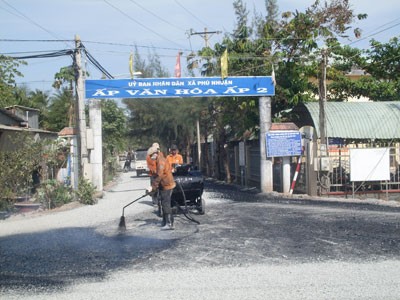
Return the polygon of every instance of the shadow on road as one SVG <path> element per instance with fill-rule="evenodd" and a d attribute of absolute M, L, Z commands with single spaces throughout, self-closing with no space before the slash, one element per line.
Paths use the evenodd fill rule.
<path fill-rule="evenodd" d="M 130 230 L 124 234 L 118 233 L 115 223 L 114 228 L 105 234 L 97 232 L 94 228 L 67 228 L 28 234 L 16 235 L 0 238 L 0 263 L 1 267 L 0 276 L 0 289 L 11 288 L 28 288 L 36 286 L 59 289 L 73 280 L 86 279 L 102 279 L 108 272 L 131 265 L 134 260 L 140 258 L 144 259 L 155 251 L 165 248 L 174 243 L 175 239 L 167 236 L 155 238 L 150 235 L 144 236 L 140 234 L 140 230 Z"/>

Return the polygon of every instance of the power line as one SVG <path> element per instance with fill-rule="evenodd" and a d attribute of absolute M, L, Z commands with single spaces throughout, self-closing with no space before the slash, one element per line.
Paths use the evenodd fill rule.
<path fill-rule="evenodd" d="M 20 60 L 27 59 L 49 58 L 50 58 L 69 55 L 70 56 L 74 59 L 75 49 L 64 49 L 66 50 L 61 50 L 53 52 L 38 54 L 34 55 L 16 56 L 11 57 L 11 58 L 16 59 L 22 59 Z M 114 78 L 93 56 L 88 52 L 86 48 L 82 45 L 82 48 L 85 54 L 88 59 L 93 65 L 110 79 Z"/>
<path fill-rule="evenodd" d="M 140 45 L 129 43 L 128 43 L 106 42 L 83 40 L 86 44 L 93 44 L 106 45 L 113 46 L 130 47 L 135 47 L 149 49 L 171 50 L 172 51 L 192 51 L 189 49 L 176 48 L 168 47 L 160 47 L 152 46 Z M 58 39 L 54 40 L 32 39 L 0 39 L 0 42 L 47 42 L 51 43 L 64 42 L 74 42 L 74 40 L 68 40 L 66 39 L 62 40 Z"/>
<path fill-rule="evenodd" d="M 179 30 L 183 30 L 182 29 L 174 24 L 163 18 L 157 15 L 153 12 L 144 7 L 135 1 L 133 0 L 128 0 L 138 6 L 144 10 L 158 19 L 171 26 Z"/>
<path fill-rule="evenodd" d="M 177 4 L 188 13 L 199 22 L 203 25 L 203 26 L 208 27 L 206 23 L 205 24 L 202 20 L 201 21 L 198 17 L 185 7 L 179 2 L 176 0 L 175 0 L 176 4 Z"/>
<path fill-rule="evenodd" d="M 159 34 L 159 33 L 155 31 L 143 24 L 134 19 L 123 11 L 117 7 L 113 5 L 106 0 L 103 0 L 103 1 L 128 18 L 132 21 L 149 31 L 160 37 L 165 40 L 169 42 L 177 45 L 180 46 L 180 45 L 173 41 Z"/>
<path fill-rule="evenodd" d="M 83 51 L 84 51 L 86 56 L 91 63 L 96 67 L 104 74 L 108 77 L 106 78 L 112 79 L 114 78 L 98 61 L 89 53 L 85 47 L 81 43 L 82 47 Z"/>
<path fill-rule="evenodd" d="M 399 23 L 397 23 L 391 26 L 381 30 L 373 33 L 357 40 L 352 42 L 347 45 L 349 45 L 359 42 L 371 37 L 388 30 L 400 25 L 400 21 Z M 379 27 L 377 28 L 379 28 L 383 27 L 381 26 Z M 389 24 L 388 22 L 387 24 Z"/>
<path fill-rule="evenodd" d="M 65 49 L 67 50 L 61 50 L 54 52 L 40 54 L 32 55 L 21 56 L 11 57 L 14 59 L 21 59 L 21 60 L 25 59 L 44 58 L 58 57 L 60 56 L 73 55 L 74 51 L 75 50 L 69 49 Z"/>
<path fill-rule="evenodd" d="M 13 6 L 4 0 L 0 0 L 18 14 L 16 15 L 24 19 L 30 23 L 38 27 L 46 32 L 52 36 L 58 38 L 57 35 L 50 31 L 45 28 L 21 12 Z"/>
<path fill-rule="evenodd" d="M 74 40 L 62 39 L 51 40 L 47 39 L 0 39 L 0 41 L 5 42 L 74 42 Z"/>

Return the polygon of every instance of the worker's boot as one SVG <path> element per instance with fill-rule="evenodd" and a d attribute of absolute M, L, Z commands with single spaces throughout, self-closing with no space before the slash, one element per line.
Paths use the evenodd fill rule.
<path fill-rule="evenodd" d="M 174 218 L 173 214 L 170 214 L 169 217 L 169 225 L 171 230 L 175 229 L 174 228 Z"/>
<path fill-rule="evenodd" d="M 172 214 L 165 214 L 166 218 L 166 224 L 160 229 L 165 230 L 170 230 L 174 229 L 173 222 L 173 218 Z"/>
<path fill-rule="evenodd" d="M 161 226 L 162 228 L 166 226 L 167 223 L 166 214 L 164 214 L 162 215 L 163 219 L 161 223 Z"/>

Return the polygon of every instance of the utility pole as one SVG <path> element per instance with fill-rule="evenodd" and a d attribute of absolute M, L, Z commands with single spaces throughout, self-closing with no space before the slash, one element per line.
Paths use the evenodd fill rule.
<path fill-rule="evenodd" d="M 78 127 L 78 150 L 80 162 L 80 173 L 83 177 L 87 179 L 89 178 L 89 174 L 87 174 L 88 160 L 87 140 L 86 135 L 86 118 L 85 111 L 84 94 L 83 75 L 81 63 L 81 42 L 80 38 L 77 34 L 75 37 L 75 76 L 76 83 L 77 111 L 77 120 L 76 124 Z"/>
<path fill-rule="evenodd" d="M 325 153 L 326 151 L 327 144 L 326 135 L 326 113 L 325 115 L 326 107 L 326 81 L 327 51 L 326 49 L 322 49 L 322 58 L 321 62 L 320 67 L 321 74 L 319 82 L 319 120 L 320 136 L 320 140 L 321 149 L 322 151 L 325 147 Z"/>
<path fill-rule="evenodd" d="M 203 32 L 194 32 L 191 28 L 189 34 L 192 35 L 199 35 L 204 39 L 205 43 L 205 47 L 209 47 L 208 40 L 209 42 L 209 35 L 215 34 L 219 34 L 222 32 L 220 31 L 207 31 L 207 28 L 205 28 Z"/>
<path fill-rule="evenodd" d="M 199 35 L 204 39 L 205 43 L 205 47 L 209 47 L 208 41 L 209 39 L 209 34 L 219 34 L 222 32 L 220 31 L 207 31 L 207 27 L 206 29 L 205 27 L 204 32 L 194 32 L 193 29 L 190 29 L 190 35 Z M 201 170 L 201 153 L 200 134 L 200 129 L 199 120 L 198 118 L 196 122 L 197 132 L 197 145 L 198 161 L 199 167 Z"/>
<path fill-rule="evenodd" d="M 324 194 L 329 191 L 330 187 L 328 173 L 330 168 L 329 164 L 328 151 L 328 143 L 326 133 L 326 104 L 327 100 L 326 83 L 327 54 L 327 49 L 322 49 L 321 54 L 322 54 L 322 58 L 320 66 L 321 70 L 320 71 L 321 74 L 319 82 L 319 116 L 320 138 L 320 156 L 318 168 L 319 172 L 320 182 L 320 193 Z"/>
<path fill-rule="evenodd" d="M 271 109 L 271 97 L 259 97 L 259 103 L 260 125 L 260 161 L 261 191 L 264 193 L 273 192 L 273 164 L 271 158 L 267 158 L 266 147 L 266 134 L 270 129 L 272 124 Z"/>

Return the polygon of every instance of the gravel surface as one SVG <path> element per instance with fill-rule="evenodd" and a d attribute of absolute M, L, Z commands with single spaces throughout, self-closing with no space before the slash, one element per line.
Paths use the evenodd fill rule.
<path fill-rule="evenodd" d="M 398 244 L 400 238 L 398 210 L 391 211 L 386 207 L 399 207 L 398 203 L 372 199 L 367 202 L 381 209 L 356 213 L 350 207 L 359 200 L 340 200 L 349 207 L 337 218 L 338 207 L 321 208 L 291 207 L 292 198 L 276 194 L 266 195 L 244 195 L 233 189 L 222 194 L 216 190 L 206 191 L 203 196 L 206 200 L 206 216 L 193 215 L 202 224 L 196 225 L 182 216 L 176 216 L 176 231 L 160 231 L 158 225 L 160 220 L 155 214 L 150 197 L 146 197 L 125 209 L 127 229 L 123 234 L 117 229 L 123 206 L 142 195 L 150 180 L 145 177 L 136 178 L 133 172 L 123 173 L 117 183 L 106 192 L 95 206 L 84 206 L 74 203 L 57 210 L 16 215 L 0 221 L 0 299 L 233 299 L 400 299 L 400 251 Z M 362 242 L 367 236 L 360 236 L 355 243 L 348 239 L 349 232 L 343 231 L 341 244 L 351 254 L 349 258 L 343 258 L 343 252 L 323 255 L 309 253 L 315 248 L 299 247 L 306 244 L 282 245 L 280 250 L 272 247 L 280 237 L 277 232 L 268 228 L 282 228 L 288 232 L 291 227 L 267 216 L 266 223 L 255 217 L 248 222 L 249 227 L 237 229 L 238 224 L 243 227 L 243 223 L 235 222 L 234 207 L 245 212 L 246 203 L 236 202 L 242 197 L 255 202 L 260 201 L 260 197 L 268 197 L 272 202 L 254 205 L 256 212 L 265 209 L 277 215 L 284 212 L 278 203 L 287 203 L 284 209 L 292 211 L 294 223 L 310 215 L 314 219 L 334 220 L 336 224 L 343 219 L 365 220 L 370 221 L 384 214 L 385 224 L 378 224 L 383 232 L 387 231 L 388 237 L 373 237 L 372 242 Z M 322 202 L 338 203 L 335 199 L 314 198 L 316 207 Z M 216 226 L 218 219 L 227 216 L 233 221 Z M 392 242 L 390 250 L 378 245 L 388 240 L 389 236 Z M 328 246 L 339 241 L 327 238 L 319 242 Z M 265 238 L 251 237 L 252 233 L 267 231 Z M 362 232 L 362 228 L 354 227 L 350 233 Z M 231 232 L 237 232 L 237 240 L 230 237 Z M 393 231 L 397 228 L 398 236 L 393 237 Z M 311 229 L 312 222 L 303 224 Z M 314 242 L 319 236 L 312 235 Z M 296 202 L 303 201 L 300 195 Z"/>

